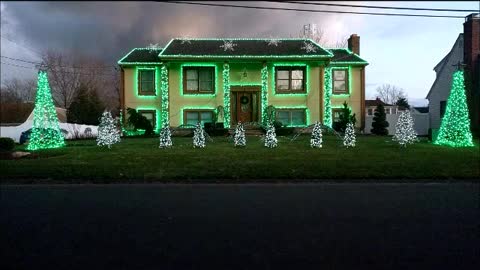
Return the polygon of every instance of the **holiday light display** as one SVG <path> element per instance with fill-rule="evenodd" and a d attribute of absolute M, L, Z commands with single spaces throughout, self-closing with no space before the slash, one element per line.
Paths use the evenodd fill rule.
<path fill-rule="evenodd" d="M 417 135 L 414 129 L 414 122 L 409 110 L 405 111 L 404 111 L 400 114 L 396 124 L 396 128 L 394 136 L 393 135 L 392 140 L 397 141 L 401 146 L 406 147 L 407 144 L 412 144 L 417 141 Z"/>
<path fill-rule="evenodd" d="M 164 124 L 160 131 L 159 138 L 160 143 L 159 144 L 159 148 L 168 148 L 172 147 L 173 144 L 171 138 L 171 134 L 170 127 L 166 124 Z"/>
<path fill-rule="evenodd" d="M 237 146 L 246 146 L 246 142 L 245 131 L 243 126 L 241 122 L 239 122 L 235 130 L 234 141 L 234 145 Z"/>
<path fill-rule="evenodd" d="M 278 141 L 276 137 L 275 128 L 273 124 L 271 123 L 269 123 L 267 127 L 267 131 L 265 137 L 265 147 L 272 148 L 273 148 L 277 147 L 278 143 Z"/>
<path fill-rule="evenodd" d="M 354 130 L 354 126 L 353 123 L 348 123 L 346 128 L 345 133 L 343 140 L 343 145 L 347 147 L 355 147 L 356 138 Z"/>
<path fill-rule="evenodd" d="M 324 77 L 324 122 L 323 124 L 329 127 L 332 127 L 333 120 L 332 119 L 332 108 L 331 104 L 332 86 L 332 69 L 330 68 L 325 68 Z"/>
<path fill-rule="evenodd" d="M 34 117 L 32 130 L 29 143 L 26 150 L 35 150 L 61 147 L 65 145 L 64 137 L 60 129 L 57 113 L 53 101 L 48 80 L 47 73 L 44 71 L 40 71 L 38 75 L 37 88 L 34 111 L 33 110 Z"/>
<path fill-rule="evenodd" d="M 455 147 L 469 147 L 474 146 L 472 139 L 472 134 L 470 130 L 470 121 L 468 111 L 468 107 L 465 93 L 464 74 L 462 70 L 458 70 L 453 75 L 451 91 L 447 101 L 445 113 L 441 123 L 439 132 L 434 144 Z"/>
<path fill-rule="evenodd" d="M 197 123 L 196 127 L 194 131 L 193 142 L 193 147 L 196 148 L 204 148 L 205 146 L 205 138 L 204 131 L 200 123 Z"/>
<path fill-rule="evenodd" d="M 168 125 L 169 125 L 169 93 L 168 74 L 168 70 L 167 68 L 164 64 L 161 68 L 161 126 Z"/>
<path fill-rule="evenodd" d="M 322 137 L 322 133 L 321 124 L 317 121 L 314 126 L 314 128 L 313 128 L 310 142 L 310 146 L 313 148 L 322 148 L 322 141 L 323 143 Z"/>
<path fill-rule="evenodd" d="M 98 146 L 106 146 L 110 149 L 113 144 L 120 142 L 120 130 L 116 127 L 116 122 L 109 111 L 104 111 L 102 115 L 98 129 L 98 132 L 96 141 Z"/>
<path fill-rule="evenodd" d="M 261 70 L 261 94 L 262 122 L 264 125 L 267 124 L 268 118 L 267 110 L 268 104 L 268 69 L 266 64 L 265 63 Z"/>
<path fill-rule="evenodd" d="M 230 128 L 230 68 L 228 63 L 224 63 L 223 75 L 223 81 L 224 101 L 224 127 L 226 128 Z"/>

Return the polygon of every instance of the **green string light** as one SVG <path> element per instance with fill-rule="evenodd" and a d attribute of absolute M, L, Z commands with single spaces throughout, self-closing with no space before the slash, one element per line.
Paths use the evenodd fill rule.
<path fill-rule="evenodd" d="M 48 80 L 47 73 L 44 71 L 40 71 L 38 76 L 37 91 L 34 110 L 34 118 L 30 141 L 27 147 L 27 150 L 37 150 L 42 149 L 57 148 L 65 146 L 64 136 L 60 130 L 58 118 L 56 110 L 53 101 Z"/>
<path fill-rule="evenodd" d="M 224 102 L 224 124 L 225 128 L 230 128 L 230 68 L 228 63 L 224 63 L 223 74 L 223 82 Z"/>
<path fill-rule="evenodd" d="M 324 78 L 324 123 L 323 123 L 325 126 L 332 127 L 332 108 L 331 104 L 332 86 L 332 68 L 328 67 L 326 69 L 325 67 Z"/>
<path fill-rule="evenodd" d="M 265 126 L 267 124 L 268 116 L 267 112 L 268 102 L 268 68 L 266 64 L 263 65 L 261 72 L 261 90 L 262 118 L 262 122 Z"/>
<path fill-rule="evenodd" d="M 168 112 L 169 104 L 169 91 L 168 74 L 168 70 L 167 68 L 164 64 L 161 68 L 161 121 L 160 126 L 164 126 L 165 125 L 169 126 L 169 110 Z"/>
<path fill-rule="evenodd" d="M 468 107 L 465 93 L 464 76 L 464 72 L 460 70 L 453 73 L 452 88 L 447 103 L 445 114 L 442 120 L 439 132 L 434 144 L 439 145 L 444 145 L 454 147 L 469 147 L 474 146 L 470 129 L 470 121 L 468 113 Z"/>

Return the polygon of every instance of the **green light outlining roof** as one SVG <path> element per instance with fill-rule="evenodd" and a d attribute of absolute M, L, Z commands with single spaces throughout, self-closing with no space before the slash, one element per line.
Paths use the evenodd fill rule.
<path fill-rule="evenodd" d="M 292 38 L 267 39 L 263 38 L 189 38 L 191 39 L 173 38 L 158 55 L 161 59 L 170 58 L 225 58 L 232 59 L 272 58 L 295 59 L 301 58 L 316 59 L 329 59 L 334 55 L 323 48 L 317 43 L 310 39 Z M 232 50 L 222 49 L 222 45 L 228 41 L 232 42 L 236 45 Z M 267 41 L 276 40 L 281 41 L 275 46 L 271 46 Z M 309 51 L 302 46 L 309 43 L 314 50 Z"/>
<path fill-rule="evenodd" d="M 341 65 L 345 64 L 352 65 L 368 65 L 369 63 L 363 59 L 357 54 L 353 53 L 350 49 L 346 48 L 328 48 L 330 49 L 325 49 L 327 50 L 333 54 L 333 58 L 331 60 L 330 65 Z"/>
<path fill-rule="evenodd" d="M 117 62 L 120 65 L 138 65 L 153 64 L 157 65 L 162 63 L 158 57 L 158 53 L 162 50 L 164 49 L 161 48 L 157 49 L 145 48 L 134 48 Z"/>

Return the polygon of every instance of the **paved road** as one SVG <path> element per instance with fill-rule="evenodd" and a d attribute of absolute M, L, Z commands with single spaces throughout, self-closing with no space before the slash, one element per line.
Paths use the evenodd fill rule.
<path fill-rule="evenodd" d="M 1 269 L 248 269 L 475 269 L 479 264 L 479 184 L 319 184 L 195 185 L 145 185 L 1 186 Z"/>

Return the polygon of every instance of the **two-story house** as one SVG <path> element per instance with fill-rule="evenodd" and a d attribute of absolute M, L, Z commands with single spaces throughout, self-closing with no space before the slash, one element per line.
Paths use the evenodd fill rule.
<path fill-rule="evenodd" d="M 134 108 L 151 120 L 156 132 L 165 123 L 172 127 L 180 127 L 201 122 L 223 122 L 226 129 L 235 126 L 238 121 L 265 123 L 269 117 L 267 108 L 272 104 L 275 109 L 275 118 L 285 126 L 304 127 L 319 121 L 331 126 L 336 112 L 345 100 L 357 116 L 357 128 L 362 130 L 365 122 L 365 68 L 368 63 L 359 56 L 360 45 L 358 35 L 352 35 L 349 40 L 349 48 L 335 49 L 326 49 L 309 39 L 269 39 L 247 38 L 217 39 L 207 38 L 173 39 L 162 49 L 135 48 L 118 61 L 122 71 L 121 107 L 124 112 L 126 108 Z"/>

